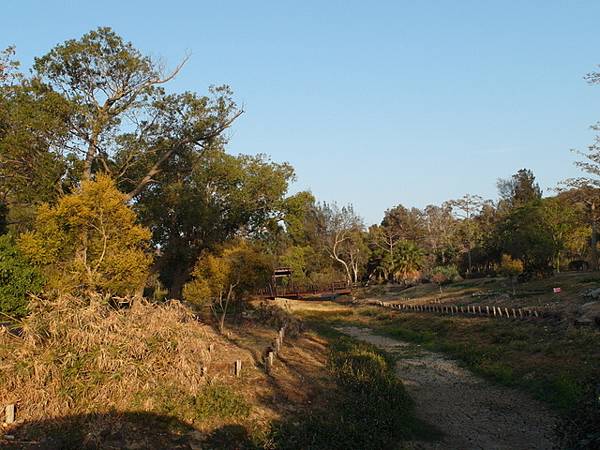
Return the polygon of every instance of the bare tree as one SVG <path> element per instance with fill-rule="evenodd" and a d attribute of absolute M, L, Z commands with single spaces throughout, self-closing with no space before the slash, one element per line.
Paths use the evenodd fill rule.
<path fill-rule="evenodd" d="M 319 208 L 322 220 L 320 233 L 323 239 L 323 243 L 327 253 L 331 258 L 342 266 L 346 275 L 347 283 L 357 282 L 360 265 L 364 263 L 365 259 L 360 252 L 366 252 L 366 246 L 360 241 L 364 227 L 362 220 L 355 212 L 352 205 L 340 207 L 335 203 L 323 203 Z"/>

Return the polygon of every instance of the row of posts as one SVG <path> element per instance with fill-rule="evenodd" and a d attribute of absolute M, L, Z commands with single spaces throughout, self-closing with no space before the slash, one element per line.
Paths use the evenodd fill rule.
<path fill-rule="evenodd" d="M 277 335 L 271 346 L 267 350 L 265 358 L 265 370 L 269 375 L 272 371 L 275 357 L 280 353 L 285 335 L 286 325 L 283 325 L 278 331 Z M 241 377 L 242 367 L 242 360 L 235 360 L 233 369 L 235 377 Z M 204 377 L 208 375 L 208 366 L 202 366 L 200 370 L 202 376 Z M 214 349 L 214 344 L 210 344 L 208 350 L 210 355 L 212 356 Z"/>
<path fill-rule="evenodd" d="M 533 317 L 538 318 L 540 313 L 533 309 L 512 308 L 492 306 L 469 305 L 467 306 L 442 305 L 434 304 L 394 304 L 380 301 L 379 305 L 385 307 L 394 309 L 421 312 L 431 312 L 454 315 L 457 314 L 463 314 L 484 315 L 492 317 L 520 318 L 521 319 Z"/>
<path fill-rule="evenodd" d="M 270 348 L 267 351 L 265 357 L 265 370 L 267 374 L 271 374 L 273 369 L 274 360 L 278 353 L 280 353 L 285 335 L 286 325 L 283 325 L 278 331 L 278 333 Z"/>

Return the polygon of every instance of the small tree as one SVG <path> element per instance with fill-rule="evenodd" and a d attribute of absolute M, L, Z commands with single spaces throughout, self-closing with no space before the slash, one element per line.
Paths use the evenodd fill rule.
<path fill-rule="evenodd" d="M 240 302 L 244 296 L 256 288 L 265 286 L 271 277 L 273 268 L 270 258 L 251 246 L 245 240 L 227 247 L 217 253 L 204 253 L 199 259 L 192 273 L 193 279 L 184 286 L 183 294 L 186 300 L 201 305 L 208 305 L 218 323 L 219 331 L 223 333 L 225 326 L 225 319 L 231 302 Z"/>
<path fill-rule="evenodd" d="M 500 269 L 500 273 L 505 276 L 510 278 L 512 287 L 512 291 L 513 295 L 516 295 L 515 284 L 516 279 L 523 271 L 524 267 L 523 262 L 519 259 L 514 259 L 509 255 L 503 253 L 501 260 Z"/>
<path fill-rule="evenodd" d="M 441 294 L 442 292 L 442 285 L 452 282 L 460 277 L 457 268 L 454 266 L 438 266 L 433 268 L 431 272 L 431 281 L 437 284 Z"/>
<path fill-rule="evenodd" d="M 94 181 L 84 181 L 79 189 L 72 194 L 62 197 L 55 206 L 42 205 L 37 213 L 34 231 L 22 234 L 17 243 L 25 255 L 35 264 L 43 268 L 48 280 L 48 288 L 62 291 L 95 290 L 123 295 L 134 293 L 144 285 L 152 259 L 147 250 L 150 234 L 149 230 L 136 224 L 136 214 L 125 204 L 125 195 L 119 192 L 111 179 L 101 175 Z"/>
<path fill-rule="evenodd" d="M 20 252 L 10 236 L 9 235 L 0 236 L 0 312 L 14 318 L 18 318 L 27 314 L 28 294 L 33 293 L 39 293 L 43 284 L 43 280 L 40 272 L 27 261 Z"/>

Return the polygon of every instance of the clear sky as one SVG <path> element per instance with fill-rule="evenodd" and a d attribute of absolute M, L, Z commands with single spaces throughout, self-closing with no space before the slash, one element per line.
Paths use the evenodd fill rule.
<path fill-rule="evenodd" d="M 563 178 L 576 175 L 571 148 L 584 149 L 594 138 L 589 126 L 600 119 L 600 87 L 587 86 L 582 77 L 600 64 L 600 1 L 501 1 L 423 0 L 401 1 L 181 1 L 115 1 L 3 0 L 0 34 L 0 47 L 14 44 L 24 65 L 66 39 L 75 38 L 97 26 L 109 26 L 146 53 L 161 57 L 173 67 L 188 51 L 193 55 L 181 74 L 171 85 L 172 89 L 205 92 L 209 84 L 229 84 L 247 112 L 231 128 L 231 153 L 268 153 L 275 161 L 288 161 L 296 168 L 298 180 L 292 189 L 309 189 L 321 200 L 353 203 L 368 223 L 381 221 L 384 210 L 397 204 L 421 207 L 473 192 L 494 199 L 496 178 L 507 177 L 524 166 L 533 170 L 542 188 L 550 188 Z"/>

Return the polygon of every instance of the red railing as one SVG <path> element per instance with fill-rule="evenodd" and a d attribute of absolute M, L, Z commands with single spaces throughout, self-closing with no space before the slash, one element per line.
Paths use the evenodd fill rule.
<path fill-rule="evenodd" d="M 260 297 L 269 298 L 281 297 L 286 298 L 292 298 L 296 299 L 301 298 L 319 298 L 330 297 L 340 295 L 350 295 L 352 291 L 350 286 L 344 281 L 338 281 L 332 283 L 320 285 L 294 286 L 283 286 L 271 285 L 266 289 L 262 289 L 255 294 Z"/>

